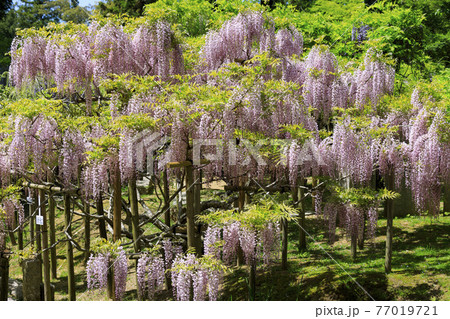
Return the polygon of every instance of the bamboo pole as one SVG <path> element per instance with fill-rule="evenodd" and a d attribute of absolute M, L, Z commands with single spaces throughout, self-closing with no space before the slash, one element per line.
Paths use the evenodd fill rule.
<path fill-rule="evenodd" d="M 50 245 L 52 248 L 50 249 L 51 261 L 51 273 L 52 279 L 56 279 L 57 277 L 57 261 L 56 246 L 54 246 L 56 242 L 55 229 L 55 209 L 56 205 L 55 200 L 52 193 L 49 193 L 49 216 L 50 238 Z"/>
<path fill-rule="evenodd" d="M 41 226 L 42 232 L 43 265 L 44 293 L 45 301 L 52 301 L 52 294 L 50 282 L 50 265 L 48 243 L 48 230 L 47 215 L 45 203 L 45 191 L 40 188 L 39 193 L 41 202 L 40 203 L 41 214 L 43 219 L 43 225 Z"/>
<path fill-rule="evenodd" d="M 67 261 L 68 283 L 68 293 L 70 301 L 76 301 L 76 292 L 74 268 L 73 251 L 72 243 L 69 241 L 67 241 L 66 246 Z M 65 226 L 65 230 L 70 237 L 72 236 L 71 225 L 70 199 L 70 194 L 64 194 L 64 208 Z"/>

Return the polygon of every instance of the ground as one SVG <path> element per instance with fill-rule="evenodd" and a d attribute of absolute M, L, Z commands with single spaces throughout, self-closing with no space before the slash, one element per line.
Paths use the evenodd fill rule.
<path fill-rule="evenodd" d="M 338 230 L 336 242 L 331 246 L 328 242 L 327 228 L 320 217 L 308 216 L 306 226 L 314 241 L 308 237 L 308 246 L 306 251 L 300 253 L 297 248 L 298 236 L 298 226 L 291 221 L 289 232 L 288 270 L 282 270 L 278 259 L 272 266 L 260 266 L 257 271 L 256 292 L 256 300 L 370 300 L 371 296 L 376 300 L 450 300 L 450 237 L 450 216 L 430 217 L 408 217 L 394 220 L 394 233 L 392 267 L 392 273 L 385 275 L 384 267 L 386 220 L 380 218 L 375 238 L 371 241 L 367 241 L 363 250 L 358 252 L 357 260 L 353 262 L 350 256 L 350 243 L 342 230 Z M 221 290 L 221 300 L 246 300 L 248 275 L 246 267 L 231 267 L 224 279 Z M 106 294 L 88 292 L 86 288 L 86 277 L 82 254 L 75 250 L 77 300 L 106 300 Z M 65 254 L 65 243 L 60 243 L 57 248 L 58 260 L 58 278 L 51 281 L 56 287 L 55 300 L 67 300 L 67 278 Z M 129 272 L 125 300 L 137 300 L 134 260 L 129 261 Z M 11 262 L 10 277 L 21 280 L 22 272 L 17 258 L 13 258 Z M 74 220 L 74 236 L 81 241 L 83 230 L 81 218 L 77 216 Z M 159 300 L 173 299 L 170 291 L 164 291 L 155 297 Z M 62 216 L 59 216 L 56 223 L 59 230 L 63 229 Z M 94 223 L 91 227 L 94 236 L 98 236 L 97 227 Z"/>

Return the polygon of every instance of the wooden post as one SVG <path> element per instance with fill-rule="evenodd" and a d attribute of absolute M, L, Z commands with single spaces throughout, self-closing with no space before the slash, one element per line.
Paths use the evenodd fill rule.
<path fill-rule="evenodd" d="M 24 246 L 23 245 L 23 232 L 22 228 L 23 224 L 22 226 L 21 224 L 18 230 L 18 248 L 19 250 L 23 250 Z M 19 225 L 19 219 L 17 211 L 16 214 L 17 225 Z M 28 204 L 25 208 L 24 206 L 24 210 L 28 208 Z"/>
<path fill-rule="evenodd" d="M 356 233 L 352 233 L 351 236 L 351 256 L 353 260 L 355 260 L 357 256 L 357 244 L 358 234 Z"/>
<path fill-rule="evenodd" d="M 361 252 L 364 248 L 365 237 L 366 229 L 366 220 L 367 218 L 365 214 L 364 213 L 362 225 L 362 229 L 360 233 L 359 232 L 358 241 L 358 248 Z"/>
<path fill-rule="evenodd" d="M 51 259 L 51 271 L 52 279 L 56 279 L 57 277 L 57 262 L 56 245 L 54 248 L 53 246 L 56 242 L 55 231 L 55 206 L 56 208 L 55 200 L 52 193 L 49 193 L 49 216 L 50 238 L 50 246 L 52 246 L 51 250 L 50 249 Z"/>
<path fill-rule="evenodd" d="M 90 256 L 90 236 L 91 238 L 90 229 L 90 205 L 87 198 L 83 201 L 84 205 L 84 213 L 85 215 L 83 219 L 84 219 L 84 233 L 85 241 L 84 250 L 85 248 L 84 257 L 84 262 L 86 265 L 88 261 Z"/>
<path fill-rule="evenodd" d="M 133 240 L 134 244 L 133 244 L 135 252 L 139 252 L 141 248 L 140 242 L 138 239 L 140 235 L 139 225 L 139 221 L 138 202 L 137 195 L 136 180 L 134 176 L 129 180 L 128 186 L 130 206 L 131 215 L 132 231 Z"/>
<path fill-rule="evenodd" d="M 305 206 L 303 201 L 304 195 L 304 188 L 302 187 L 306 186 L 306 180 L 302 178 L 299 189 L 299 193 L 297 196 L 297 201 L 300 200 L 299 205 L 298 203 L 299 219 L 299 225 L 301 226 L 299 230 L 299 250 L 301 251 L 305 251 L 307 247 L 305 227 L 306 227 L 305 220 L 306 216 L 305 215 Z"/>
<path fill-rule="evenodd" d="M 195 248 L 197 254 L 199 254 L 198 248 L 196 242 L 195 237 L 194 202 L 194 190 L 193 169 L 192 165 L 190 165 L 185 167 L 186 173 L 186 213 L 187 235 L 187 242 L 188 248 Z"/>
<path fill-rule="evenodd" d="M 288 223 L 286 219 L 284 217 L 281 221 L 282 239 L 282 256 L 281 267 L 283 270 L 287 270 L 287 263 L 288 257 L 287 259 L 288 247 Z"/>
<path fill-rule="evenodd" d="M 256 297 L 256 260 L 252 260 L 254 261 L 251 261 L 251 265 L 249 267 L 249 286 L 248 297 L 249 301 L 255 301 Z"/>
<path fill-rule="evenodd" d="M 100 237 L 106 239 L 107 241 L 107 235 L 105 219 L 101 218 L 99 220 L 99 231 Z M 103 198 L 101 192 L 96 202 L 97 214 L 101 216 L 105 216 L 104 215 Z"/>
<path fill-rule="evenodd" d="M 14 233 L 11 231 L 9 231 L 9 236 L 11 241 L 11 245 L 16 246 L 17 244 Z M 12 230 L 16 228 L 15 218 L 14 220 L 13 218 L 13 222 L 12 227 L 9 228 L 9 230 Z"/>
<path fill-rule="evenodd" d="M 71 241 L 67 241 L 66 244 L 67 263 L 68 281 L 68 293 L 70 301 L 76 301 L 76 292 L 74 266 L 73 253 L 73 249 Z M 70 194 L 64 194 L 64 207 L 65 227 L 66 231 L 69 236 L 72 236 L 71 225 L 70 199 Z"/>
<path fill-rule="evenodd" d="M 201 171 L 197 170 L 194 175 L 195 178 L 194 183 L 193 189 L 194 201 L 194 220 L 201 212 L 201 196 L 202 180 L 202 176 Z M 195 233 L 195 240 L 198 253 L 199 254 L 201 254 L 202 250 L 201 232 L 196 226 Z"/>
<path fill-rule="evenodd" d="M 388 275 L 391 271 L 392 253 L 393 229 L 393 199 L 387 199 L 385 207 L 386 211 L 387 226 L 386 231 L 386 241 L 385 264 L 385 271 Z M 391 169 L 386 177 L 386 187 L 389 191 L 394 189 L 394 175 Z"/>
<path fill-rule="evenodd" d="M 163 206 L 165 224 L 170 227 L 171 222 L 170 215 L 170 204 L 169 200 L 170 196 L 169 192 L 170 192 L 169 186 L 169 182 L 167 173 L 167 169 L 164 169 L 163 174 L 163 187 L 164 195 L 163 193 L 164 199 L 164 208 Z"/>
<path fill-rule="evenodd" d="M 444 189 L 443 210 L 444 214 L 445 212 L 450 213 L 450 181 L 446 181 L 446 183 L 444 183 Z"/>
<path fill-rule="evenodd" d="M 0 301 L 7 301 L 8 299 L 8 291 L 9 271 L 9 259 L 0 252 Z"/>
<path fill-rule="evenodd" d="M 114 182 L 113 209 L 113 241 L 117 241 L 121 239 L 121 217 L 122 205 L 121 184 L 121 180 L 119 166 L 116 162 L 114 173 L 114 179 L 113 184 Z"/>
<path fill-rule="evenodd" d="M 44 283 L 44 291 L 45 301 L 52 301 L 52 293 L 50 283 L 50 262 L 49 258 L 48 239 L 48 234 L 47 215 L 45 201 L 45 190 L 39 190 L 39 194 L 41 199 L 41 214 L 43 218 L 43 225 L 41 226 L 42 232 L 42 245 L 43 253 L 42 251 L 43 259 L 43 267 L 44 273 L 43 271 Z"/>

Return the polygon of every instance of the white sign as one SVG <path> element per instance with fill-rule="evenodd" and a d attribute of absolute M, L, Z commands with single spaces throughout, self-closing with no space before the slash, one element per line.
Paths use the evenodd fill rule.
<path fill-rule="evenodd" d="M 44 223 L 43 216 L 39 215 L 37 216 L 36 217 L 36 224 L 39 225 L 43 225 Z"/>

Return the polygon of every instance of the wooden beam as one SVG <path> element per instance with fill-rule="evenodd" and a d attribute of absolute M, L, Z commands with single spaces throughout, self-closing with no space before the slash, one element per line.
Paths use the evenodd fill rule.
<path fill-rule="evenodd" d="M 166 164 L 166 167 L 169 168 L 176 168 L 193 166 L 193 162 L 189 161 L 182 161 L 180 162 L 170 162 Z M 205 159 L 201 159 L 203 160 L 200 160 L 200 165 L 205 165 L 210 163 L 210 161 Z"/>
<path fill-rule="evenodd" d="M 29 182 L 23 182 L 21 186 L 50 192 L 61 193 L 74 193 L 79 194 L 81 189 L 77 188 L 70 189 L 66 188 L 63 188 L 49 184 L 50 185 L 37 184 Z"/>

